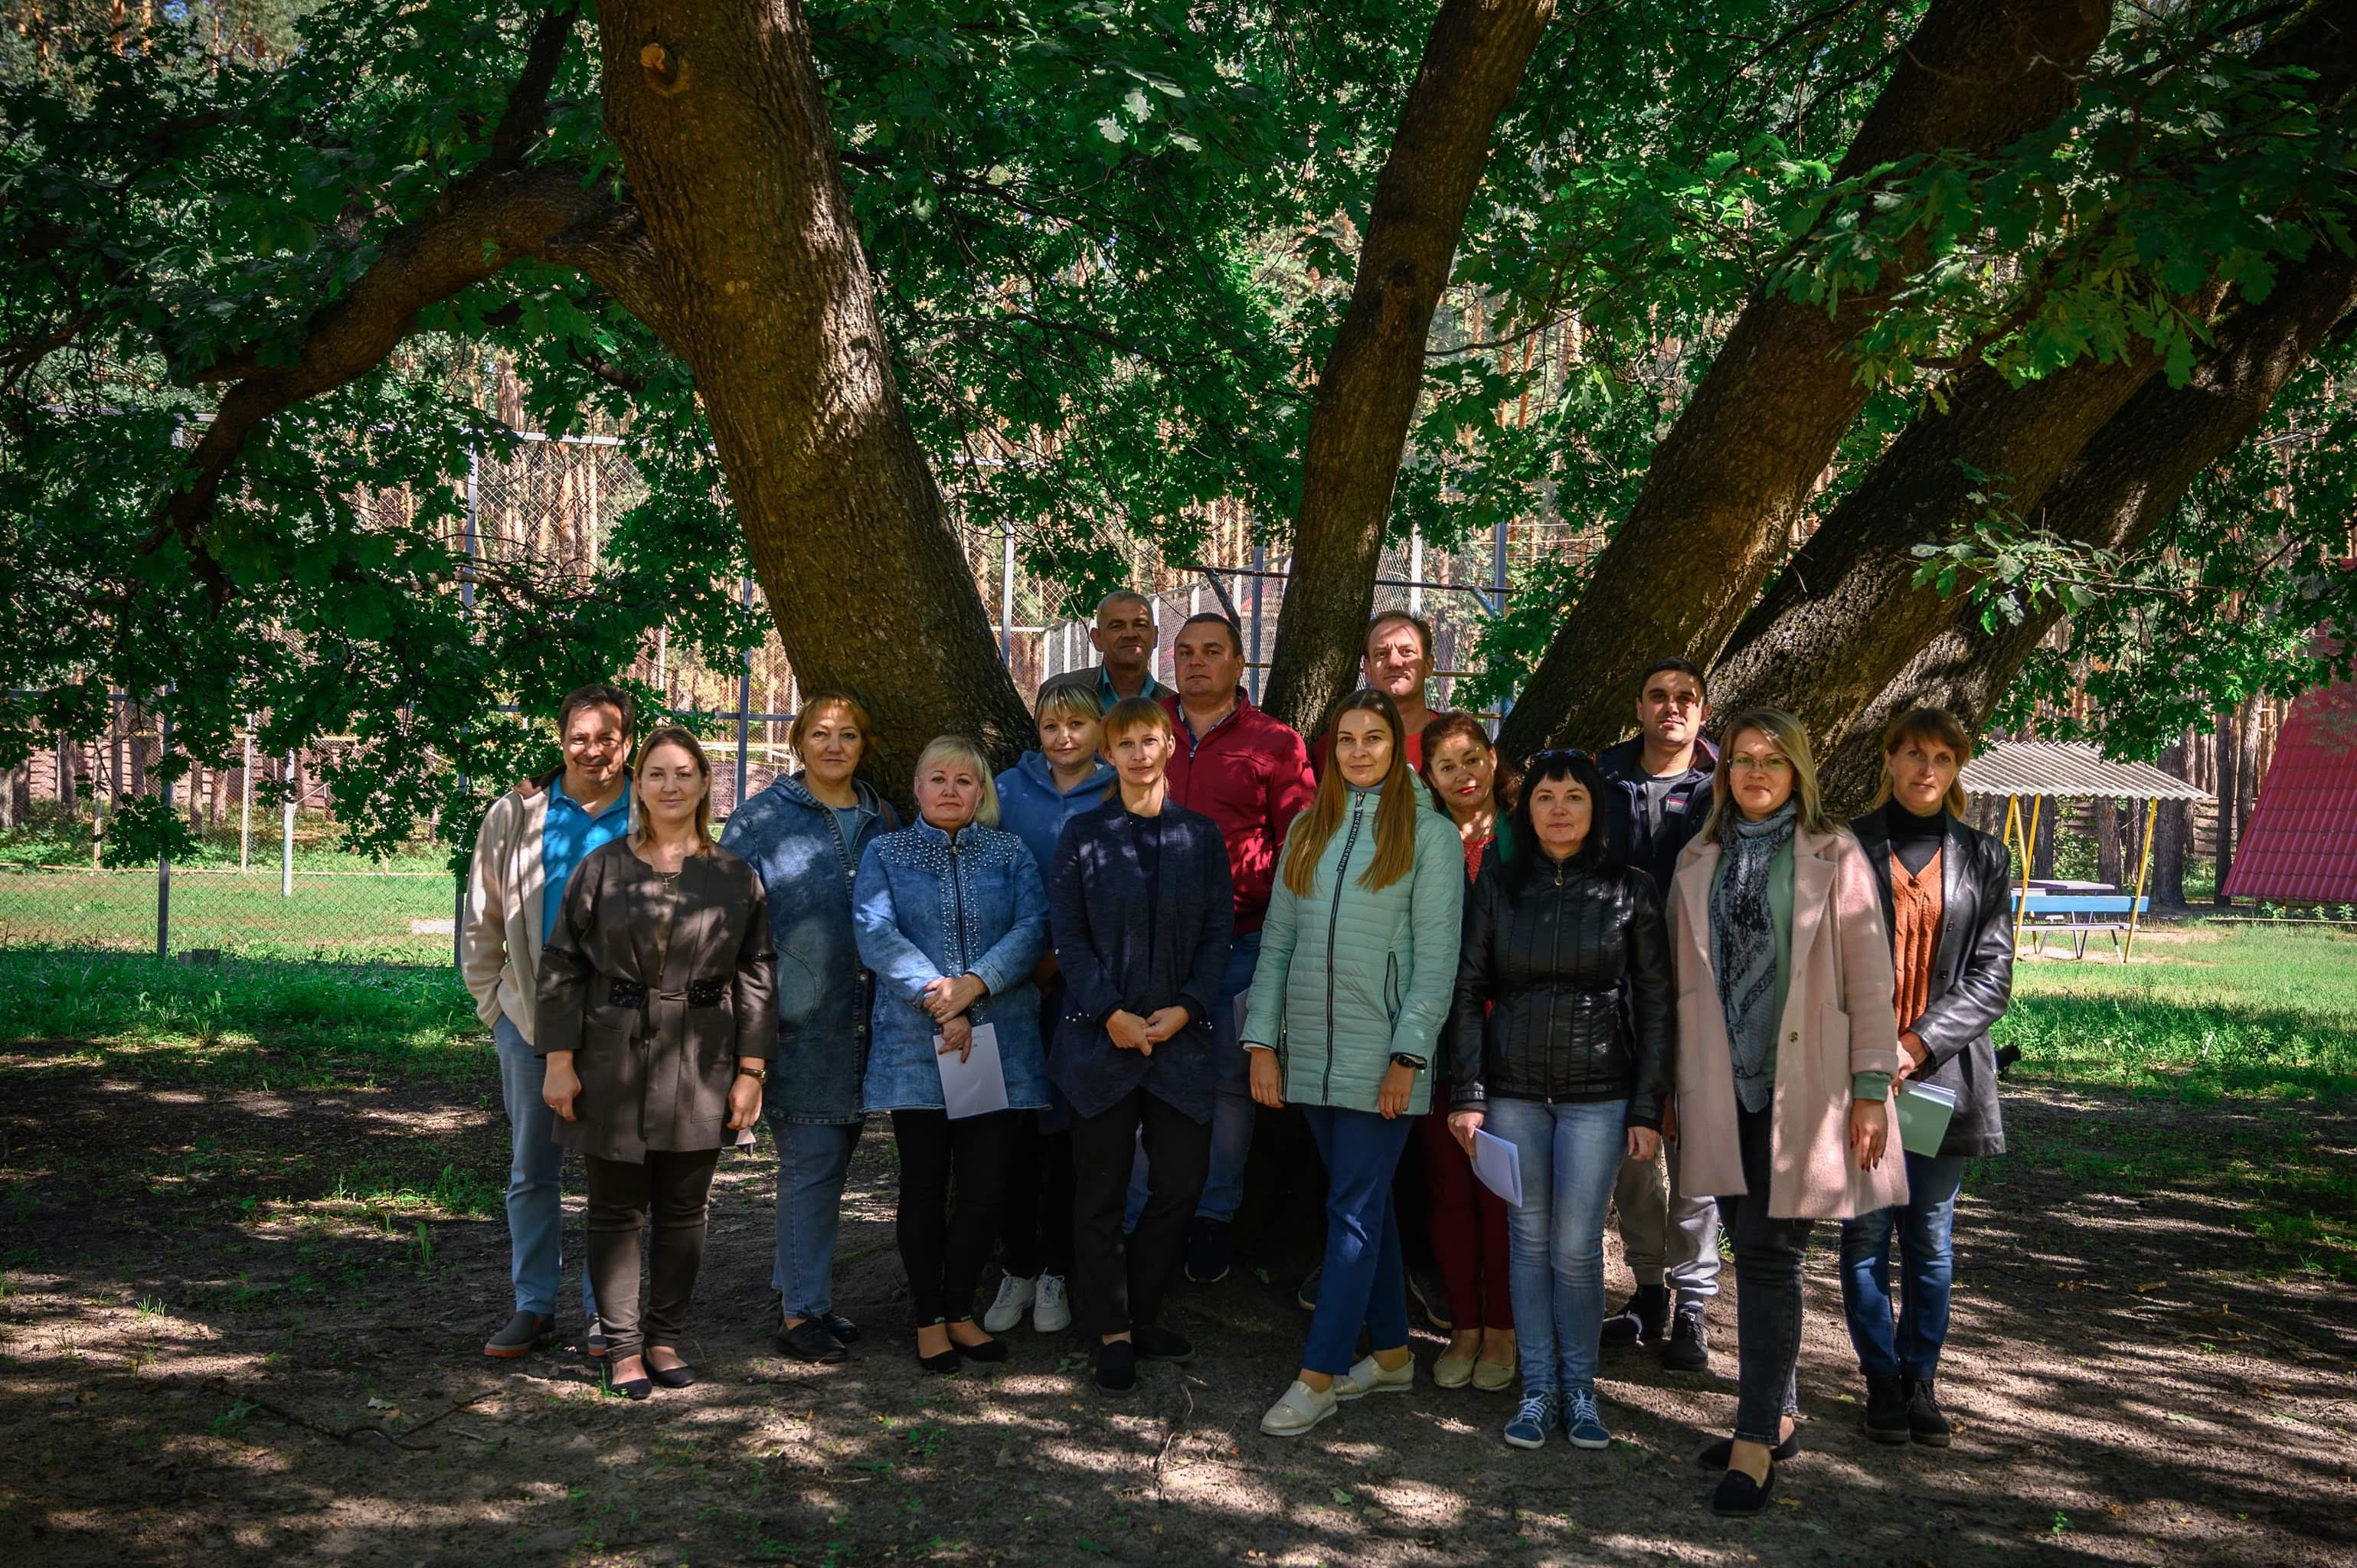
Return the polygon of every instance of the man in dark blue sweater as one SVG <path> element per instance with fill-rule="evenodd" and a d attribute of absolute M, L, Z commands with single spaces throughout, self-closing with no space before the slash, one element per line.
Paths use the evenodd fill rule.
<path fill-rule="evenodd" d="M 1692 663 L 1674 657 L 1656 663 L 1642 675 L 1636 707 L 1639 736 L 1605 749 L 1597 760 L 1612 789 L 1607 804 L 1611 853 L 1652 875 L 1666 902 L 1677 859 L 1709 813 L 1717 753 L 1701 733 L 1710 713 L 1704 676 Z M 1676 1144 L 1666 1140 L 1667 1182 L 1661 1158 L 1625 1161 L 1613 1191 L 1624 1251 L 1638 1285 L 1633 1296 L 1603 1323 L 1604 1346 L 1653 1345 L 1671 1369 L 1700 1371 L 1709 1364 L 1705 1308 L 1718 1288 L 1717 1212 L 1715 1199 L 1675 1195 Z"/>

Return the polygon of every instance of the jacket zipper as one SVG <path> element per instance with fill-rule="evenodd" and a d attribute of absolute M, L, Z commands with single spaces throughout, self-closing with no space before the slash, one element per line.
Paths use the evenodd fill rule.
<path fill-rule="evenodd" d="M 1365 796 L 1354 795 L 1352 815 L 1335 873 L 1335 888 L 1329 909 L 1329 926 L 1327 942 L 1326 1011 L 1327 1032 L 1324 1067 L 1321 1080 L 1321 1102 L 1330 1102 L 1331 1069 L 1335 1048 L 1335 942 L 1339 929 L 1339 915 L 1350 858 L 1358 835 Z"/>
<path fill-rule="evenodd" d="M 965 934 L 963 922 L 961 854 L 956 837 L 953 832 L 950 837 L 949 849 L 953 905 L 955 961 L 953 974 L 967 972 L 968 966 L 963 961 Z"/>

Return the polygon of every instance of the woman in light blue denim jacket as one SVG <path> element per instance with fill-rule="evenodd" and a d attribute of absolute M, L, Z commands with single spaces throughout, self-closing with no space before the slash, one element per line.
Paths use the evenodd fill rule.
<path fill-rule="evenodd" d="M 752 865 L 768 896 L 778 969 L 778 1052 L 765 1092 L 764 1112 L 780 1155 L 773 1279 L 782 1315 L 775 1340 L 782 1353 L 805 1361 L 840 1363 L 857 1326 L 832 1311 L 833 1266 L 845 1179 L 862 1130 L 861 1087 L 867 1050 L 869 975 L 859 960 L 852 918 L 853 879 L 866 844 L 899 824 L 875 790 L 854 774 L 871 746 L 871 722 L 864 706 L 845 693 L 809 694 L 789 732 L 789 744 L 804 763 L 804 772 L 778 779 L 731 816 L 720 843 Z"/>
<path fill-rule="evenodd" d="M 911 1285 L 920 1362 L 929 1371 L 953 1371 L 961 1359 L 1003 1361 L 1007 1348 L 973 1321 L 973 1296 L 995 1239 L 1018 1115 L 1049 1103 L 1033 972 L 1049 947 L 1047 900 L 1038 865 L 1020 838 L 998 830 L 996 786 L 976 745 L 952 736 L 933 740 L 920 757 L 914 783 L 920 821 L 871 843 L 862 858 L 853 900 L 860 958 L 876 974 L 864 1108 L 891 1112 L 900 1166 L 898 1241 Z M 947 1116 L 937 1055 L 970 1052 L 974 1026 L 994 1026 L 1009 1109 L 952 1120 Z M 958 1196 L 954 1216 L 947 1208 L 953 1175 Z"/>

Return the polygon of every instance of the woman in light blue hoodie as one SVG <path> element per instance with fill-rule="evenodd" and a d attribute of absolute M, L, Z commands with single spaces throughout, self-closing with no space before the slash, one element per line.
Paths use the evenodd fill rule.
<path fill-rule="evenodd" d="M 1066 1284 L 1072 1262 L 1072 1174 L 1069 1108 L 1050 1085 L 1049 1109 L 1025 1114 L 1017 1130 L 1001 1222 L 1003 1279 L 982 1324 L 994 1334 L 1014 1329 L 1028 1308 L 1036 1332 L 1061 1332 L 1072 1322 Z M 1092 687 L 1072 684 L 1042 693 L 1037 719 L 1039 746 L 997 777 L 1001 828 L 1023 839 L 1046 878 L 1067 822 L 1102 803 L 1116 780 L 1113 768 L 1100 756 L 1100 703 Z M 1040 1018 L 1045 1049 L 1060 1009 L 1062 989 L 1052 948 L 1034 975 L 1041 992 Z"/>

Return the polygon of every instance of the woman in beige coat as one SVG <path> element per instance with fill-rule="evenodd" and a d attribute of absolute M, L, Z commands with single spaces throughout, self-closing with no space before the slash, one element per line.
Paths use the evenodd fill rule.
<path fill-rule="evenodd" d="M 1713 1508 L 1724 1514 L 1758 1514 L 1770 1499 L 1773 1459 L 1796 1454 L 1794 1379 L 1802 1326 L 1802 1265 L 1813 1221 L 1851 1218 L 1906 1200 L 1904 1164 L 1884 1156 L 1891 1133 L 1889 1087 L 1900 1062 L 1892 1002 L 1893 969 L 1872 872 L 1854 837 L 1824 813 L 1805 731 L 1791 714 L 1757 708 L 1732 720 L 1719 754 L 1711 817 L 1680 859 L 1671 897 L 1677 998 L 1676 1125 L 1682 1194 L 1717 1198 L 1733 1248 L 1738 1288 L 1739 1403 Z"/>
<path fill-rule="evenodd" d="M 748 863 L 713 843 L 709 822 L 710 771 L 701 746 L 683 729 L 660 728 L 647 739 L 634 768 L 632 832 L 590 854 L 571 878 L 538 970 L 536 1050 L 547 1059 L 544 1096 L 557 1116 L 556 1141 L 586 1156 L 589 1262 L 609 1347 L 612 1386 L 634 1400 L 695 1381 L 677 1350 L 704 1251 L 707 1194 L 721 1150 L 759 1114 L 767 1064 L 775 1048 L 774 950 L 763 886 Z M 640 1236 L 651 1212 L 649 1304 L 640 1333 Z"/>

